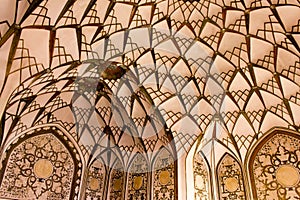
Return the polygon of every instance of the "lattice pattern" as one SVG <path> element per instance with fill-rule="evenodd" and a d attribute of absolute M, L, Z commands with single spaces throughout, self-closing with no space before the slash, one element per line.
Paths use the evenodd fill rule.
<path fill-rule="evenodd" d="M 300 121 L 299 114 L 300 107 L 299 89 L 300 85 L 299 56 L 299 2 L 291 0 L 257 0 L 244 2 L 239 0 L 217 1 L 152 0 L 140 1 L 136 0 L 114 1 L 99 0 L 95 1 L 50 0 L 36 1 L 23 1 L 15 0 L 10 3 L 0 20 L 0 57 L 1 119 L 0 143 L 3 145 L 17 134 L 29 128 L 44 124 L 54 123 L 62 126 L 74 137 L 87 158 L 95 146 L 102 145 L 105 152 L 108 144 L 117 146 L 122 153 L 120 157 L 127 167 L 135 150 L 141 150 L 145 153 L 154 151 L 174 139 L 175 149 L 187 153 L 194 142 L 201 134 L 206 132 L 214 117 L 218 117 L 233 138 L 232 142 L 237 151 L 248 151 L 254 140 L 260 137 L 274 125 L 299 130 Z M 105 127 L 111 127 L 111 131 L 106 131 Z M 115 66 L 108 70 L 108 66 Z"/>

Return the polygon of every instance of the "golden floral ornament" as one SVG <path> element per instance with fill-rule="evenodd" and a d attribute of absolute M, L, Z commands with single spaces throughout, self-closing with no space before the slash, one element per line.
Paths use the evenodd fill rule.
<path fill-rule="evenodd" d="M 239 180 L 237 178 L 233 177 L 230 177 L 226 179 L 225 178 L 224 183 L 225 189 L 230 192 L 234 192 L 238 190 L 239 186 Z"/>
<path fill-rule="evenodd" d="M 45 159 L 39 159 L 34 165 L 34 174 L 39 178 L 46 179 L 50 177 L 52 175 L 53 171 L 53 166 L 51 162 L 49 160 Z"/>
<path fill-rule="evenodd" d="M 114 183 L 113 187 L 115 191 L 121 191 L 122 187 L 122 180 L 120 177 L 119 179 L 115 179 L 114 182 Z"/>
<path fill-rule="evenodd" d="M 162 171 L 161 171 L 159 175 L 159 180 L 162 185 L 165 185 L 169 183 L 170 179 L 170 173 L 166 170 Z"/>
<path fill-rule="evenodd" d="M 134 176 L 133 184 L 133 188 L 136 190 L 138 190 L 142 187 L 143 183 L 143 177 L 141 176 L 136 176 L 135 178 Z"/>
<path fill-rule="evenodd" d="M 100 185 L 100 183 L 98 179 L 96 178 L 91 178 L 89 182 L 89 186 L 91 190 L 98 190 L 98 189 Z"/>
<path fill-rule="evenodd" d="M 279 167 L 276 172 L 276 178 L 277 182 L 283 186 L 284 187 L 293 187 L 298 185 L 299 183 L 300 177 L 299 170 L 293 166 L 291 165 L 286 164 Z"/>

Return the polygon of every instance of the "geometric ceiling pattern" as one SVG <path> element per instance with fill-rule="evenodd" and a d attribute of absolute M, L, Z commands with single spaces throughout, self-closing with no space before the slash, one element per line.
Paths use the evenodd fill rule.
<path fill-rule="evenodd" d="M 97 0 L 76 1 L 72 0 L 31 0 L 15 1 L 3 0 L 0 9 L 0 49 L 1 127 L 0 138 L 1 146 L 26 129 L 48 123 L 60 124 L 73 136 L 86 156 L 99 154 L 109 148 L 119 147 L 118 155 L 126 164 L 136 152 L 147 153 L 150 160 L 158 149 L 169 144 L 179 152 L 187 152 L 196 139 L 202 136 L 215 120 L 219 121 L 227 134 L 221 140 L 225 146 L 231 145 L 244 157 L 249 147 L 265 132 L 274 126 L 286 127 L 299 131 L 300 123 L 300 2 L 295 0 L 226 0 L 222 1 L 208 0 L 194 1 L 172 0 L 125 0 L 121 1 Z"/>

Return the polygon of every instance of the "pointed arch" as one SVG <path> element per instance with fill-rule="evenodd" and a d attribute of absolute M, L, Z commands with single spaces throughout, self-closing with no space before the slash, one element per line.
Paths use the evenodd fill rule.
<path fill-rule="evenodd" d="M 289 130 L 280 128 L 276 128 L 265 134 L 253 147 L 249 154 L 248 161 L 250 185 L 252 192 L 253 198 L 258 200 L 262 199 L 266 200 L 277 199 L 289 199 L 300 198 L 300 166 L 299 162 L 300 158 L 300 137 L 299 133 Z"/>
<path fill-rule="evenodd" d="M 133 200 L 138 199 L 145 200 L 149 198 L 149 169 L 149 165 L 145 157 L 141 153 L 137 153 L 133 158 L 130 165 L 128 172 L 127 191 L 127 200 Z"/>
<path fill-rule="evenodd" d="M 29 130 L 23 133 L 11 141 L 7 146 L 5 155 L 2 159 L 2 164 L 3 168 L 0 174 L 1 185 L 0 186 L 0 197 L 5 198 L 22 199 L 26 198 L 37 199 L 45 199 L 49 198 L 60 199 L 75 199 L 81 195 L 80 190 L 81 180 L 84 168 L 81 154 L 78 152 L 71 139 L 64 134 L 64 132 L 57 127 L 50 125 Z"/>
<path fill-rule="evenodd" d="M 175 161 L 174 157 L 170 151 L 165 147 L 160 149 L 160 150 L 156 155 L 153 161 L 152 168 L 152 197 L 154 200 L 165 199 L 172 200 L 177 199 L 176 183 L 177 182 L 175 173 L 176 169 Z"/>
<path fill-rule="evenodd" d="M 211 198 L 211 190 L 212 182 L 210 178 L 210 169 L 206 159 L 202 152 L 200 151 L 195 154 L 193 160 L 193 165 L 194 185 L 194 199 L 197 200 L 210 200 Z"/>
<path fill-rule="evenodd" d="M 107 171 L 104 163 L 105 163 L 102 158 L 96 158 L 89 167 L 88 171 L 88 175 L 86 185 L 86 191 L 85 198 L 88 199 L 105 199 L 105 189 L 103 189 L 107 186 L 105 185 L 106 181 L 106 177 Z"/>
<path fill-rule="evenodd" d="M 124 199 L 124 191 L 126 190 L 125 183 L 125 176 L 124 167 L 121 162 L 117 157 L 115 161 L 115 162 L 110 172 L 109 182 L 110 184 L 108 190 L 108 194 L 107 199 L 111 199 L 118 200 Z"/>
<path fill-rule="evenodd" d="M 244 184 L 244 180 L 242 168 L 240 164 L 237 160 L 237 159 L 232 156 L 228 153 L 225 153 L 221 159 L 220 160 L 217 166 L 217 178 L 218 182 L 219 196 L 220 200 L 226 200 L 233 199 L 242 200 L 246 199 L 245 189 Z"/>

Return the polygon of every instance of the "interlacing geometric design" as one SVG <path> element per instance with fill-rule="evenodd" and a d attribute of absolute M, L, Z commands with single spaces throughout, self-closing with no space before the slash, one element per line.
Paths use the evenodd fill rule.
<path fill-rule="evenodd" d="M 266 132 L 275 126 L 281 127 L 300 132 L 300 0 L 188 0 L 12 0 L 2 0 L 0 10 L 0 113 L 1 117 L 0 134 L 1 153 L 7 152 L 6 148 L 12 140 L 31 128 L 52 125 L 61 127 L 70 134 L 71 140 L 82 153 L 82 160 L 96 177 L 98 172 L 93 172 L 92 165 L 95 159 L 101 157 L 108 170 L 115 167 L 118 161 L 122 169 L 129 169 L 136 155 L 142 155 L 148 164 L 152 163 L 162 148 L 167 146 L 175 160 L 183 154 L 187 154 L 196 140 L 203 137 L 213 123 L 217 120 L 223 128 L 224 135 L 217 140 L 223 147 L 232 150 L 239 161 L 244 161 L 249 150 Z M 114 195 L 120 194 L 117 186 L 113 191 L 103 193 Z M 113 173 L 123 184 L 122 174 Z M 128 192 L 130 195 L 144 196 L 144 191 L 140 194 Z M 87 194 L 100 197 L 96 191 Z"/>

